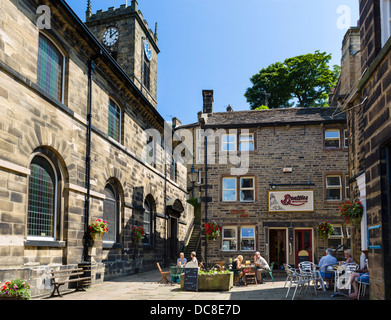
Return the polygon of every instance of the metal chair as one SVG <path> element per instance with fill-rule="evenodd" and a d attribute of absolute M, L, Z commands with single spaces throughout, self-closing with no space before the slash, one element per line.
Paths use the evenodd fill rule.
<path fill-rule="evenodd" d="M 298 287 L 301 287 L 299 294 L 300 293 L 303 286 L 308 283 L 308 281 L 307 277 L 295 269 L 289 266 L 285 268 L 285 270 L 287 274 L 287 279 L 290 279 L 290 283 L 287 292 L 286 297 L 287 299 L 292 284 L 295 284 L 295 289 L 292 298 L 292 300 L 294 300 L 297 290 Z"/>
<path fill-rule="evenodd" d="M 309 288 L 312 280 L 313 283 L 314 289 L 316 295 L 317 295 L 317 291 L 316 284 L 318 278 L 315 274 L 315 266 L 312 262 L 308 261 L 305 261 L 300 263 L 299 262 L 300 279 L 301 277 L 302 281 L 307 283 L 307 287 L 306 291 L 308 290 L 308 286 Z"/>
<path fill-rule="evenodd" d="M 360 298 L 360 294 L 363 298 L 365 295 L 366 287 L 369 286 L 369 275 L 365 275 L 365 274 L 358 277 L 357 278 L 357 282 L 359 285 L 357 299 L 358 301 Z M 362 288 L 363 286 L 363 290 L 362 292 Z"/>

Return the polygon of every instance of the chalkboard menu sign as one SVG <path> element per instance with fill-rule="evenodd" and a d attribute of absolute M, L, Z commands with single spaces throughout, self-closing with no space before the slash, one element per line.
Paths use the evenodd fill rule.
<path fill-rule="evenodd" d="M 187 291 L 198 291 L 198 268 L 184 268 L 184 290 Z"/>

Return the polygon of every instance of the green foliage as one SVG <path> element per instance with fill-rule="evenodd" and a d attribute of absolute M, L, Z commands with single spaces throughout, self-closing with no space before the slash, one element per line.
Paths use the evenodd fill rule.
<path fill-rule="evenodd" d="M 255 110 L 262 110 L 269 109 L 269 107 L 264 105 L 263 105 L 261 106 L 260 106 L 256 108 L 252 109 Z"/>
<path fill-rule="evenodd" d="M 30 286 L 28 282 L 20 279 L 15 279 L 11 281 L 7 281 L 1 288 L 1 294 L 17 297 L 20 299 L 25 300 L 29 300 L 31 295 Z"/>
<path fill-rule="evenodd" d="M 261 70 L 250 79 L 253 86 L 247 89 L 244 95 L 249 103 L 252 110 L 265 103 L 265 91 L 270 95 L 267 98 L 269 108 L 284 108 L 293 106 L 296 99 L 298 107 L 328 107 L 328 96 L 332 89 L 337 83 L 340 73 L 340 66 L 334 65 L 331 69 L 328 64 L 331 59 L 331 55 L 324 52 L 315 51 L 315 53 L 306 54 L 286 59 L 283 63 L 277 62 Z"/>
<path fill-rule="evenodd" d="M 198 201 L 198 198 L 191 198 L 186 201 L 193 206 L 195 208 L 196 208 L 201 205 L 200 204 Z"/>

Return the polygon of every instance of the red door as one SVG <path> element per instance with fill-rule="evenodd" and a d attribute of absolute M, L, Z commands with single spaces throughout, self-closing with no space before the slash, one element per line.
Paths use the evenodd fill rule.
<path fill-rule="evenodd" d="M 308 229 L 309 230 L 300 229 L 302 230 L 295 230 L 295 264 L 297 268 L 299 263 L 300 262 L 304 260 L 308 260 L 312 262 L 312 230 Z M 307 251 L 308 255 L 308 256 L 304 255 Z"/>

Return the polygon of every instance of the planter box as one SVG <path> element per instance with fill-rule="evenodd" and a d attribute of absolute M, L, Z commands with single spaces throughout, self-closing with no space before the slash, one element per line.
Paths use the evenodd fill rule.
<path fill-rule="evenodd" d="M 229 291 L 233 286 L 233 271 L 228 273 L 206 274 L 198 274 L 198 291 Z M 185 288 L 184 287 L 184 273 L 180 277 L 180 281 L 181 289 Z"/>

